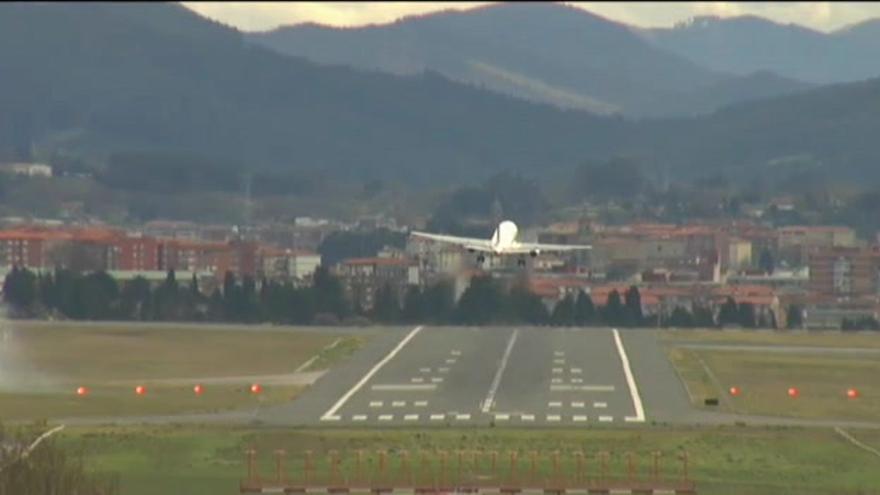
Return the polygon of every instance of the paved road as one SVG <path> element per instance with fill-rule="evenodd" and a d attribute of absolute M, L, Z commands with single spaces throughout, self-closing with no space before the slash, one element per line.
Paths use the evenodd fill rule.
<path fill-rule="evenodd" d="M 611 329 L 510 327 L 433 327 L 417 328 L 376 328 L 374 337 L 361 351 L 323 375 L 298 400 L 285 404 L 222 413 L 126 418 L 85 418 L 65 420 L 70 424 L 184 423 L 189 422 L 250 424 L 272 426 L 383 426 L 388 427 L 461 425 L 535 427 L 579 427 L 592 426 L 639 427 L 645 424 L 734 424 L 880 428 L 880 422 L 826 421 L 714 413 L 693 408 L 653 329 L 629 329 L 616 332 Z M 714 347 L 732 348 L 723 344 L 705 344 Z M 773 346 L 739 346 L 753 349 Z"/>

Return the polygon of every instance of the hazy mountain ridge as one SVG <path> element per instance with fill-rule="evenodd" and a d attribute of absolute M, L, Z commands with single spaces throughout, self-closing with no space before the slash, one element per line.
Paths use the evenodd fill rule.
<path fill-rule="evenodd" d="M 336 28 L 306 24 L 246 35 L 248 40 L 287 54 L 302 56 L 320 63 L 345 65 L 400 74 L 415 73 L 427 69 L 435 70 L 451 78 L 526 99 L 603 113 L 618 109 L 626 115 L 643 116 L 688 115 L 707 112 L 749 96 L 768 97 L 804 89 L 804 84 L 781 77 L 761 87 L 763 79 L 744 80 L 744 88 L 713 92 L 717 86 L 734 87 L 744 79 L 728 74 L 710 70 L 647 42 L 632 33 L 630 27 L 570 6 L 540 3 L 493 5 L 465 11 L 450 11 L 405 18 L 391 24 L 358 28 Z M 471 59 L 498 69 L 494 72 L 472 70 Z M 516 74 L 522 79 L 531 81 L 532 85 L 515 85 L 504 74 Z"/>
<path fill-rule="evenodd" d="M 711 16 L 700 16 L 671 28 L 633 29 L 659 47 L 670 51 L 711 69 L 743 75 L 758 71 L 769 70 L 787 77 L 818 84 L 856 81 L 880 76 L 880 20 L 869 20 L 826 33 L 793 24 L 780 24 L 764 18 L 753 16 L 722 18 Z"/>
<path fill-rule="evenodd" d="M 411 78 L 320 65 L 244 43 L 239 32 L 202 19 L 176 5 L 163 4 L 138 6 L 152 11 L 148 17 L 133 14 L 126 4 L 0 4 L 0 159 L 20 159 L 32 143 L 38 150 L 50 145 L 68 153 L 107 154 L 115 150 L 188 153 L 221 159 L 231 167 L 271 171 L 320 171 L 333 180 L 391 178 L 407 184 L 471 183 L 507 169 L 541 177 L 571 168 L 587 159 L 598 160 L 616 155 L 634 155 L 649 167 L 666 167 L 677 179 L 722 173 L 731 177 L 759 175 L 769 161 L 797 155 L 834 169 L 834 176 L 853 176 L 866 183 L 880 178 L 880 143 L 873 135 L 880 126 L 880 80 L 821 88 L 794 95 L 738 104 L 708 116 L 636 122 L 618 117 L 599 117 L 585 112 L 563 111 L 455 83 L 431 71 Z"/>

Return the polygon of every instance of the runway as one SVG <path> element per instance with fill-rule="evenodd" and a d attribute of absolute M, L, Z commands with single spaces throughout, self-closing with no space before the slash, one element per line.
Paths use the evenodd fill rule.
<path fill-rule="evenodd" d="M 672 401 L 684 401 L 671 408 L 661 404 L 657 409 L 661 416 L 688 407 L 686 394 L 651 336 L 613 329 L 528 327 L 417 327 L 384 335 L 347 365 L 328 373 L 293 404 L 264 409 L 256 416 L 261 422 L 336 425 L 466 425 L 527 426 L 640 424 L 652 418 L 652 402 L 659 398 L 655 390 L 643 390 L 642 380 L 652 388 L 660 381 L 666 381 L 661 388 L 672 393 Z M 671 397 L 660 397 L 660 402 L 668 402 Z M 645 358 L 645 352 L 657 354 Z"/>

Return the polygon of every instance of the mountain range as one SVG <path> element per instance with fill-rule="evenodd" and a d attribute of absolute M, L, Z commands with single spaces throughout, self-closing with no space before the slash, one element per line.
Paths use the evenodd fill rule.
<path fill-rule="evenodd" d="M 602 114 L 618 113 L 636 117 L 678 116 L 706 113 L 731 103 L 789 93 L 808 88 L 809 84 L 776 75 L 770 68 L 740 75 L 707 68 L 654 43 L 627 26 L 561 3 L 525 3 L 494 4 L 465 11 L 449 11 L 405 18 L 391 24 L 353 28 L 335 28 L 311 24 L 302 24 L 247 35 L 247 40 L 286 54 L 300 56 L 321 64 L 342 65 L 397 74 L 415 74 L 427 70 L 436 71 L 453 80 L 483 87 L 525 99 Z"/>
<path fill-rule="evenodd" d="M 121 152 L 140 152 L 136 166 L 173 176 L 175 167 L 150 167 L 149 151 L 158 160 L 172 152 L 232 171 L 319 172 L 336 180 L 386 178 L 414 185 L 462 184 L 481 180 L 504 170 L 517 171 L 538 177 L 573 168 L 584 161 L 629 155 L 680 180 L 719 173 L 750 178 L 769 170 L 807 168 L 866 183 L 879 180 L 880 143 L 874 135 L 880 126 L 880 79 L 834 85 L 732 104 L 705 115 L 641 120 L 560 108 L 461 83 L 433 69 L 404 76 L 343 66 L 329 66 L 264 48 L 236 30 L 207 20 L 176 4 L 46 4 L 0 3 L 0 161 L 30 158 L 30 154 L 80 156 L 97 169 L 119 162 L 108 158 Z M 655 59 L 626 60 L 633 71 L 644 65 L 661 74 L 666 63 L 683 72 L 668 71 L 656 87 L 669 89 L 692 78 L 703 84 L 723 84 L 730 79 L 657 50 Z M 761 73 L 750 77 L 774 79 L 772 75 Z M 613 52 L 613 44 L 594 52 Z M 548 74 L 565 64 L 548 67 Z M 614 36 L 625 36 L 611 26 Z"/>
<path fill-rule="evenodd" d="M 721 18 L 713 16 L 700 16 L 671 28 L 639 29 L 632 30 L 659 48 L 670 51 L 711 70 L 741 75 L 745 75 L 760 71 L 772 71 L 785 77 L 816 84 L 823 84 L 858 81 L 880 76 L 880 19 L 868 20 L 827 33 L 794 24 L 781 24 L 756 16 Z"/>

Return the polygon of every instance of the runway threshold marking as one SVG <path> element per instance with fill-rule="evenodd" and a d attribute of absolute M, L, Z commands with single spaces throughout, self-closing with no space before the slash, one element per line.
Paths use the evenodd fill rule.
<path fill-rule="evenodd" d="M 515 329 L 508 342 L 504 353 L 489 390 L 482 406 L 482 413 L 488 413 L 493 404 L 505 369 L 517 338 L 518 337 L 519 329 Z"/>
<path fill-rule="evenodd" d="M 630 392 L 631 397 L 635 409 L 636 415 L 630 419 L 625 419 L 626 421 L 637 422 L 644 422 L 645 418 L 644 409 L 633 374 L 630 367 L 630 363 L 621 339 L 618 329 L 614 328 L 613 331 L 614 340 L 622 363 L 623 369 Z"/>
<path fill-rule="evenodd" d="M 423 326 L 417 326 L 410 332 L 381 360 L 375 365 L 347 392 L 327 411 L 323 414 L 322 419 L 335 417 L 337 411 L 387 363 L 397 355 L 403 347 L 423 329 Z"/>

